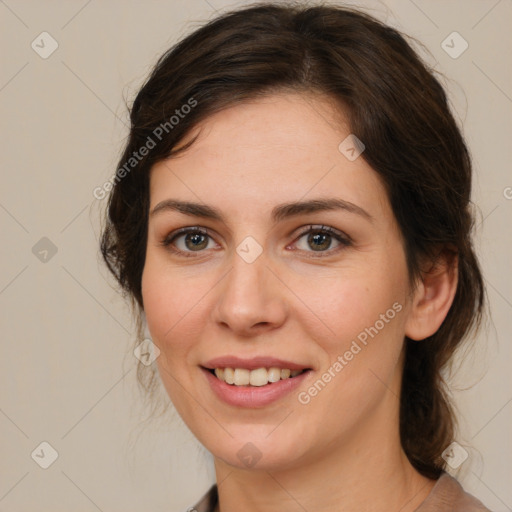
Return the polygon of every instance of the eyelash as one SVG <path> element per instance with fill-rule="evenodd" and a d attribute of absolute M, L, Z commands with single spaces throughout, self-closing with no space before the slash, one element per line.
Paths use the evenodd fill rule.
<path fill-rule="evenodd" d="M 330 256 L 352 245 L 352 241 L 350 237 L 328 226 L 320 226 L 310 225 L 304 230 L 298 234 L 294 242 L 298 241 L 304 236 L 311 233 L 320 234 L 326 234 L 332 237 L 340 243 L 340 246 L 334 249 L 329 249 L 325 251 L 302 251 L 308 253 L 314 253 L 307 257 L 320 258 Z M 198 234 L 213 238 L 205 228 L 197 227 L 190 227 L 180 229 L 166 236 L 160 244 L 174 253 L 184 257 L 195 257 L 193 252 L 204 252 L 202 251 L 182 251 L 175 248 L 172 244 L 179 236 L 191 233 Z"/>

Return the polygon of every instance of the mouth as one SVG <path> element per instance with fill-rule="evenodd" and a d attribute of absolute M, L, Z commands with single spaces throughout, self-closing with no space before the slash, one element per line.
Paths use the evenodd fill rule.
<path fill-rule="evenodd" d="M 202 363 L 200 367 L 212 392 L 222 401 L 232 406 L 247 408 L 263 408 L 284 398 L 309 380 L 310 375 L 314 373 L 314 368 L 305 364 L 267 356 L 258 356 L 250 358 L 242 358 L 230 355 L 225 355 Z"/>
<path fill-rule="evenodd" d="M 228 405 L 241 408 L 262 409 L 286 397 L 305 383 L 313 372 L 312 368 L 301 368 L 297 367 L 292 369 L 273 365 L 278 364 L 274 361 L 271 366 L 261 366 L 262 362 L 257 365 L 249 363 L 252 368 L 245 368 L 238 360 L 236 365 L 230 366 L 224 366 L 218 363 L 213 368 L 202 366 L 200 368 L 206 378 L 206 382 L 216 397 Z"/>
<path fill-rule="evenodd" d="M 311 368 L 297 369 L 282 368 L 276 366 L 268 368 L 262 367 L 254 369 L 225 367 L 217 367 L 213 369 L 202 367 L 213 375 L 219 380 L 229 385 L 240 387 L 259 387 L 268 386 L 277 383 L 282 380 L 293 379 L 311 370 Z"/>

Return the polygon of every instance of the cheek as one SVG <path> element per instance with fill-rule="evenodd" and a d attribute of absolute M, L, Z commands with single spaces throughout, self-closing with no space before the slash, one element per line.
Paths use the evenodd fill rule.
<path fill-rule="evenodd" d="M 195 277 L 189 272 L 173 271 L 165 264 L 150 255 L 146 263 L 142 278 L 142 292 L 146 321 L 153 341 L 158 347 L 164 357 L 158 362 L 170 368 L 174 367 L 178 372 L 183 367 L 191 350 L 204 335 L 208 316 L 205 311 L 207 294 L 213 285 L 205 274 L 201 278 Z"/>
<path fill-rule="evenodd" d="M 190 335 L 182 332 L 191 315 L 190 308 L 181 291 L 180 280 L 169 274 L 161 265 L 157 265 L 151 257 L 147 260 L 142 279 L 142 292 L 146 322 L 153 342 L 160 350 L 160 354 L 156 361 L 157 366 L 162 383 L 171 401 L 178 410 L 185 411 L 187 406 L 182 390 L 189 387 L 188 377 L 184 362 L 192 344 Z"/>
<path fill-rule="evenodd" d="M 396 371 L 403 344 L 405 319 L 407 310 L 405 300 L 407 289 L 407 277 L 401 261 L 397 258 L 393 266 L 391 259 L 381 258 L 373 264 L 364 267 L 364 272 L 357 271 L 344 273 L 342 277 L 331 276 L 313 287 L 303 287 L 303 298 L 322 320 L 322 324 L 328 328 L 321 330 L 327 335 L 315 337 L 315 341 L 323 348 L 322 372 L 330 371 L 326 378 L 331 380 L 329 397 L 323 404 L 342 403 L 355 409 L 362 407 L 365 401 L 373 401 L 385 388 L 381 382 L 390 382 Z"/>
<path fill-rule="evenodd" d="M 146 322 L 154 343 L 158 346 L 162 353 L 167 354 L 171 345 L 168 341 L 174 338 L 175 332 L 179 326 L 180 319 L 184 318 L 186 313 L 186 305 L 181 294 L 179 292 L 179 282 L 169 276 L 167 272 L 158 265 L 154 263 L 150 257 L 146 263 L 142 278 L 142 292 Z"/>
<path fill-rule="evenodd" d="M 366 330 L 377 324 L 378 331 L 390 331 L 391 324 L 395 330 L 401 326 L 398 309 L 403 309 L 406 292 L 406 281 L 402 274 L 383 262 L 374 263 L 323 274 L 318 274 L 313 278 L 305 278 L 295 284 L 294 291 L 310 312 L 309 317 L 322 329 L 318 333 L 326 350 L 333 356 L 333 353 L 344 349 L 345 345 L 362 333 L 362 339 Z"/>

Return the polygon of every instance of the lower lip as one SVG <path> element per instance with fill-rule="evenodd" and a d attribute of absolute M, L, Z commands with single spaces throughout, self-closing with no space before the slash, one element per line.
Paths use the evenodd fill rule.
<path fill-rule="evenodd" d="M 263 407 L 276 401 L 294 391 L 304 380 L 310 373 L 310 369 L 295 377 L 282 380 L 262 386 L 241 386 L 231 385 L 219 379 L 208 370 L 201 368 L 215 394 L 222 400 L 228 404 L 233 406 L 249 408 L 254 408 Z"/>

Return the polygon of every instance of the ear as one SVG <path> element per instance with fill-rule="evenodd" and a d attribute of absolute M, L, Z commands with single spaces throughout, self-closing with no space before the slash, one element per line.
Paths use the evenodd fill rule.
<path fill-rule="evenodd" d="M 448 249 L 443 249 L 434 261 L 430 261 L 426 270 L 421 272 L 421 277 L 414 292 L 410 313 L 405 325 L 405 335 L 414 340 L 422 340 L 434 334 L 440 327 L 447 315 L 453 302 L 457 288 L 458 278 L 458 257 L 456 253 Z"/>

